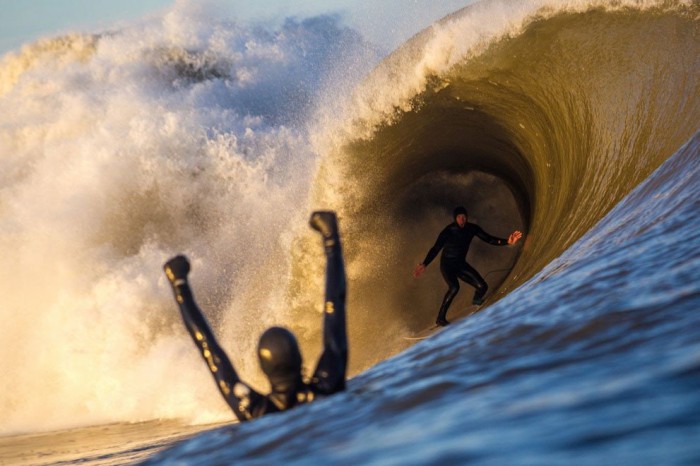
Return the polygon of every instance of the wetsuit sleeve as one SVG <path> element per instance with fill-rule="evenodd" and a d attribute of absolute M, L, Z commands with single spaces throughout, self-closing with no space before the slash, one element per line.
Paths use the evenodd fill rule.
<path fill-rule="evenodd" d="M 448 235 L 449 226 L 442 230 L 432 248 L 428 252 L 425 258 L 422 263 L 427 267 L 435 258 L 439 252 L 444 246 Z"/>
<path fill-rule="evenodd" d="M 336 233 L 332 238 L 324 239 L 324 248 L 327 261 L 326 268 L 325 300 L 324 309 L 323 336 L 323 351 L 313 375 L 312 382 L 318 393 L 331 394 L 345 389 L 346 370 L 348 353 L 345 306 L 346 296 L 346 279 L 342 251 L 339 237 Z"/>
<path fill-rule="evenodd" d="M 495 237 L 485 232 L 482 228 L 475 224 L 475 235 L 484 241 L 490 244 L 500 246 L 507 245 L 507 239 Z"/>
<path fill-rule="evenodd" d="M 173 287 L 174 294 L 185 325 L 194 342 L 207 365 L 213 377 L 220 392 L 235 414 L 239 421 L 244 421 L 263 414 L 261 409 L 265 404 L 265 398 L 240 380 L 229 359 L 218 343 L 205 318 L 196 303 L 189 285 L 185 280 L 179 280 Z"/>

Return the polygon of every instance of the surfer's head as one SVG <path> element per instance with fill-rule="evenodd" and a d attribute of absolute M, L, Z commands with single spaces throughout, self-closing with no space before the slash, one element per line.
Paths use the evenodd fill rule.
<path fill-rule="evenodd" d="M 302 360 L 297 341 L 294 335 L 287 329 L 280 327 L 271 327 L 261 335 L 258 346 L 258 354 L 261 368 L 270 381 L 273 392 L 288 392 L 293 390 L 301 383 L 301 370 Z"/>
<path fill-rule="evenodd" d="M 459 206 L 454 209 L 453 213 L 453 217 L 455 221 L 460 227 L 464 227 L 466 225 L 468 216 L 467 210 L 463 206 Z"/>

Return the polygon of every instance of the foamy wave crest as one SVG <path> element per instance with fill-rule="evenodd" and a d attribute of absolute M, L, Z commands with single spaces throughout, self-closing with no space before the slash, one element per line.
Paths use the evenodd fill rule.
<path fill-rule="evenodd" d="M 0 116 L 0 249 L 4 258 L 0 279 L 0 339 L 0 425 L 4 432 L 56 428 L 73 425 L 195 415 L 201 421 L 230 417 L 183 329 L 160 267 L 175 252 L 186 252 L 193 262 L 192 280 L 199 299 L 218 331 L 225 320 L 235 327 L 223 341 L 243 373 L 254 358 L 256 329 L 281 318 L 278 310 L 286 274 L 290 225 L 302 224 L 307 215 L 307 191 L 317 158 L 308 141 L 307 117 L 318 103 L 320 90 L 338 63 L 337 54 L 362 46 L 359 36 L 326 17 L 287 21 L 275 30 L 222 21 L 206 9 L 182 1 L 159 19 L 115 32 L 91 36 L 69 36 L 32 45 L 4 58 L 0 70 L 0 106 L 5 109 Z"/>

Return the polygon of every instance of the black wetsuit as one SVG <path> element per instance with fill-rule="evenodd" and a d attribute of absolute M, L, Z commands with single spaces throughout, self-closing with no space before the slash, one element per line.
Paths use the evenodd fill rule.
<path fill-rule="evenodd" d="M 191 290 L 185 279 L 173 285 L 176 299 L 185 324 L 192 338 L 206 362 L 220 392 L 240 421 L 245 421 L 271 413 L 285 410 L 304 403 L 312 401 L 315 397 L 329 395 L 345 389 L 345 383 L 347 359 L 347 343 L 345 309 L 346 282 L 341 248 L 337 239 L 325 239 L 324 243 L 327 260 L 323 337 L 324 349 L 310 382 L 301 382 L 292 393 L 262 395 L 240 379 L 226 354 L 220 346 L 195 301 Z"/>
<path fill-rule="evenodd" d="M 488 289 L 488 285 L 478 272 L 466 262 L 466 257 L 471 241 L 475 236 L 490 244 L 502 246 L 508 244 L 507 240 L 491 236 L 476 224 L 468 223 L 461 229 L 457 223 L 453 222 L 445 227 L 439 235 L 434 245 L 427 254 L 423 262 L 426 268 L 434 259 L 442 248 L 440 267 L 444 279 L 449 287 L 444 297 L 438 316 L 438 321 L 444 321 L 449 307 L 460 288 L 458 278 L 475 287 L 474 302 L 480 303 Z"/>

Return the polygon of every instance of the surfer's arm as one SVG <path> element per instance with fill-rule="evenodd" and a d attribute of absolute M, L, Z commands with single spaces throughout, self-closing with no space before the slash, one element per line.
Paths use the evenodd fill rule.
<path fill-rule="evenodd" d="M 165 272 L 172 286 L 175 298 L 185 325 L 188 331 L 210 371 L 220 392 L 239 420 L 244 421 L 254 417 L 255 408 L 262 401 L 263 397 L 246 384 L 241 381 L 226 354 L 217 341 L 209 325 L 197 304 L 187 280 L 187 275 L 189 271 L 189 264 L 185 256 L 177 256 L 166 263 L 164 267 Z"/>
<path fill-rule="evenodd" d="M 509 244 L 507 239 L 499 238 L 491 235 L 486 232 L 480 227 L 478 225 L 474 225 L 475 229 L 474 231 L 476 236 L 482 240 L 490 244 L 500 246 L 508 245 Z"/>
<path fill-rule="evenodd" d="M 323 328 L 323 352 L 312 377 L 312 383 L 320 393 L 331 394 L 345 389 L 345 384 L 348 349 L 345 308 L 346 300 L 346 279 L 341 244 L 337 228 L 337 221 L 333 212 L 317 212 L 312 215 L 311 226 L 323 234 L 324 248 L 326 259 L 326 274 Z"/>
<path fill-rule="evenodd" d="M 449 226 L 448 226 L 439 234 L 433 247 L 429 250 L 421 264 L 424 268 L 428 266 L 435 258 L 441 249 L 443 248 L 448 236 L 448 232 Z"/>

